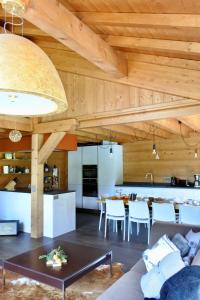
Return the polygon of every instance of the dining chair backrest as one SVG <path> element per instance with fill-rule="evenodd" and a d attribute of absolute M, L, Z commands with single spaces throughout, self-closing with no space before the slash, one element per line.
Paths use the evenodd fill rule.
<path fill-rule="evenodd" d="M 107 198 L 106 203 L 106 215 L 114 216 L 118 216 L 122 217 L 125 216 L 125 209 L 123 200 L 108 200 Z"/>
<path fill-rule="evenodd" d="M 140 219 L 149 219 L 149 209 L 147 203 L 144 201 L 130 201 L 129 204 L 129 217 Z"/>
<path fill-rule="evenodd" d="M 153 221 L 159 221 L 172 222 L 176 222 L 176 218 L 175 214 L 174 205 L 170 203 L 154 203 L 153 201 L 152 206 L 152 217 Z"/>
<path fill-rule="evenodd" d="M 188 205 L 179 205 L 179 222 L 182 223 L 196 225 L 200 225 L 200 206 Z"/>

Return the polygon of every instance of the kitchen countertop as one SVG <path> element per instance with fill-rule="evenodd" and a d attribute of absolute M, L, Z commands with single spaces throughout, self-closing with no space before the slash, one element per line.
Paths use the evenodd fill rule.
<path fill-rule="evenodd" d="M 195 189 L 195 190 L 199 188 L 195 188 L 192 186 L 171 186 L 171 184 L 165 183 L 153 183 L 153 184 L 146 182 L 125 182 L 122 184 L 114 185 L 117 187 L 142 187 L 159 188 L 170 188 L 175 189 L 173 188 L 188 189 Z"/>
<path fill-rule="evenodd" d="M 44 194 L 47 195 L 54 195 L 68 193 L 75 192 L 71 190 L 54 190 L 52 191 L 47 191 L 49 192 L 45 191 Z M 24 188 L 19 188 L 14 191 L 8 191 L 5 189 L 0 189 L 0 191 L 15 193 L 31 193 L 30 189 Z"/>

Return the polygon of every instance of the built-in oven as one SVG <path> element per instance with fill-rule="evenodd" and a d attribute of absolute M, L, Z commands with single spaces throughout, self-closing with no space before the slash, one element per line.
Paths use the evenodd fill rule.
<path fill-rule="evenodd" d="M 97 179 L 97 165 L 83 165 L 82 170 L 82 178 L 84 179 L 88 179 L 86 178 L 90 179 L 94 178 Z"/>
<path fill-rule="evenodd" d="M 97 197 L 98 195 L 98 184 L 97 179 L 83 179 L 83 196 L 88 197 Z"/>
<path fill-rule="evenodd" d="M 83 196 L 88 197 L 97 197 L 98 195 L 98 178 L 97 165 L 83 165 L 82 169 L 83 187 Z"/>

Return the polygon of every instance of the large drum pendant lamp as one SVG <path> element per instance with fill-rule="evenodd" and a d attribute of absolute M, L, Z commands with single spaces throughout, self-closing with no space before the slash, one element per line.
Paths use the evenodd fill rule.
<path fill-rule="evenodd" d="M 60 113 L 66 110 L 68 106 L 64 89 L 60 78 L 56 69 L 51 61 L 45 53 L 35 44 L 24 37 L 12 34 L 4 34 L 0 34 L 0 114 L 20 116 L 37 116 Z"/>

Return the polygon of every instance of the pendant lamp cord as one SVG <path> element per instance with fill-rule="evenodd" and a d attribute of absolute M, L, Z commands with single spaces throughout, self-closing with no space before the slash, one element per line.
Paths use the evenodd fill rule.
<path fill-rule="evenodd" d="M 7 16 L 6 9 L 4 9 L 4 23 L 3 30 L 4 28 L 4 33 L 9 33 L 11 32 L 7 31 L 7 25 L 11 25 L 11 31 L 13 34 L 14 30 L 14 26 L 21 26 L 22 30 L 21 33 L 23 37 L 24 33 L 24 19 L 22 17 L 18 16 L 13 13 L 12 14 L 12 22 L 7 21 Z M 14 22 L 14 17 L 16 17 L 20 19 L 20 22 Z"/>

